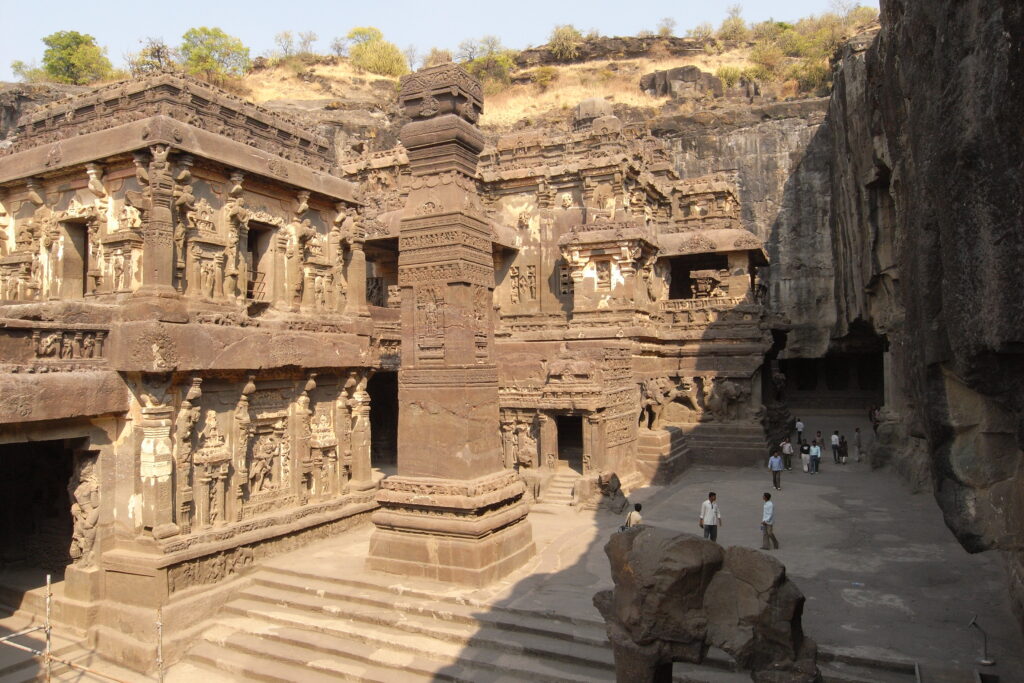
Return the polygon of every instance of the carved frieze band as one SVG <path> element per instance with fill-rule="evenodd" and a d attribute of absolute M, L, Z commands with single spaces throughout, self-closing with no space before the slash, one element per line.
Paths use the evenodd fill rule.
<path fill-rule="evenodd" d="M 470 263 L 458 262 L 451 263 L 409 266 L 402 266 L 399 271 L 399 285 L 404 286 L 412 286 L 418 284 L 444 282 L 464 282 L 472 284 L 477 284 L 490 288 L 494 288 L 494 274 L 493 267 Z"/>
<path fill-rule="evenodd" d="M 399 382 L 408 385 L 447 386 L 480 386 L 497 385 L 498 378 L 496 368 L 492 366 L 482 366 L 480 367 L 452 368 L 448 367 L 407 369 L 399 371 Z"/>

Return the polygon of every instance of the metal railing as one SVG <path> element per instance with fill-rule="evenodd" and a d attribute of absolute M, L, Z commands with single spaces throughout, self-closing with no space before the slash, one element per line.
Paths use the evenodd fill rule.
<path fill-rule="evenodd" d="M 46 574 L 45 615 L 43 624 L 25 629 L 0 638 L 0 644 L 28 653 L 42 660 L 44 680 L 49 683 L 52 679 L 53 662 L 115 683 L 133 683 L 103 672 L 90 668 L 55 655 L 52 648 L 52 629 L 51 612 L 52 598 L 51 575 Z M 157 646 L 156 664 L 157 668 L 157 681 L 163 683 L 164 677 L 162 650 L 162 611 L 158 608 L 156 624 Z M 40 631 L 44 632 L 45 642 L 43 650 L 12 642 L 14 638 L 29 635 Z"/>

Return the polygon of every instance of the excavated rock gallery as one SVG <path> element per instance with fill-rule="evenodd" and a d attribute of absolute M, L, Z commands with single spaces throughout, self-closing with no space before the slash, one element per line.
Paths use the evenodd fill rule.
<path fill-rule="evenodd" d="M 571 53 L 555 43 L 519 52 L 502 88 L 475 56 L 428 60 L 399 78 L 362 71 L 340 85 L 331 79 L 381 36 L 358 36 L 347 56 L 313 57 L 283 80 L 292 95 L 265 96 L 273 60 L 256 59 L 244 88 L 167 64 L 84 85 L 39 82 L 0 83 L 0 633 L 0 681 L 510 681 L 942 683 L 1024 683 L 1024 4 L 1016 0 L 881 0 L 878 17 L 846 32 L 820 63 L 822 88 L 716 66 L 732 54 L 764 55 L 766 30 L 800 30 L 778 21 L 740 41 L 694 36 L 585 37 Z M 538 103 L 564 98 L 544 114 L 513 112 L 510 101 L 520 91 Z M 568 87 L 594 69 L 590 89 L 623 82 L 624 95 Z"/>

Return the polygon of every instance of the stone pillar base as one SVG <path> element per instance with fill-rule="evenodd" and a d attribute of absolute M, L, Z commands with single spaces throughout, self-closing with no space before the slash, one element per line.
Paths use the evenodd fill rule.
<path fill-rule="evenodd" d="M 367 569 L 472 586 L 483 586 L 499 579 L 522 565 L 535 554 L 531 528 L 526 518 L 528 506 L 524 500 L 525 486 L 514 472 L 505 471 L 466 482 L 433 478 L 391 477 L 383 481 L 378 499 L 382 507 L 372 517 L 377 528 L 371 538 Z"/>

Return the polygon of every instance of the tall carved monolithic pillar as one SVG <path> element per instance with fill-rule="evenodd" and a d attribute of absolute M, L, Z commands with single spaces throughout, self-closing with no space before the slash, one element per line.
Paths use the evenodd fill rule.
<path fill-rule="evenodd" d="M 499 419 L 497 374 L 493 356 L 493 262 L 490 230 L 480 208 L 473 176 L 485 141 L 475 124 L 482 110 L 481 85 L 459 66 L 445 63 L 402 78 L 399 98 L 412 122 L 403 127 L 400 138 L 408 153 L 413 179 L 399 231 L 399 284 L 402 289 L 402 369 L 399 374 L 398 474 L 383 481 L 368 562 L 371 569 L 479 586 L 490 583 L 521 565 L 535 553 L 522 482 L 514 471 L 503 469 Z"/>

